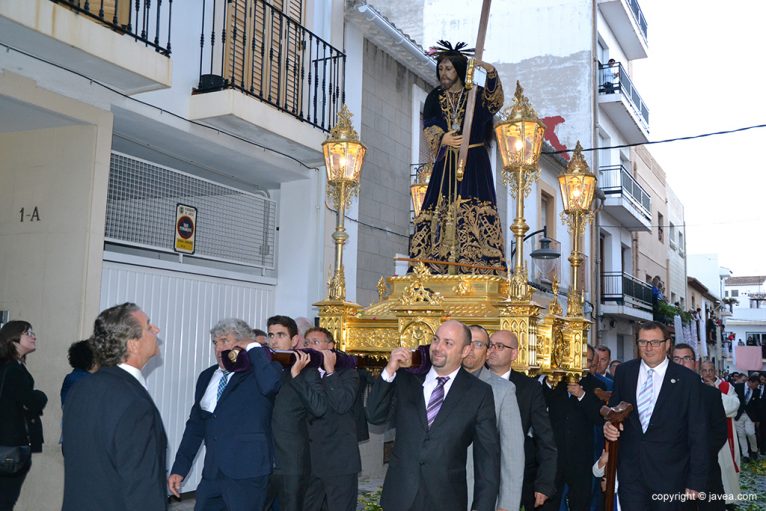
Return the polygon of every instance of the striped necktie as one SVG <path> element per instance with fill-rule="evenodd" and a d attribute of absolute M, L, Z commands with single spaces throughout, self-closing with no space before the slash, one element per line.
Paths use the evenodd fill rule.
<path fill-rule="evenodd" d="M 637 403 L 640 422 L 644 433 L 647 430 L 652 412 L 654 400 L 653 393 L 653 369 L 648 369 L 646 380 L 639 393 Z"/>
<path fill-rule="evenodd" d="M 219 401 L 221 397 L 228 382 L 229 375 L 232 374 L 228 371 L 222 369 L 222 376 L 218 384 L 217 393 L 217 397 L 216 401 Z"/>
<path fill-rule="evenodd" d="M 437 385 L 430 396 L 427 408 L 427 419 L 428 427 L 430 428 L 438 414 L 444 400 L 444 386 L 449 379 L 449 377 L 437 377 Z"/>

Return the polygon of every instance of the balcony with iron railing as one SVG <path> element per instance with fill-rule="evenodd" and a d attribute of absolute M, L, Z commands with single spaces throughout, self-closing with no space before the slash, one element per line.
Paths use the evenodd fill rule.
<path fill-rule="evenodd" d="M 202 25 L 199 41 L 199 82 L 193 93 L 190 107 L 191 117 L 230 130 L 234 127 L 240 135 L 267 140 L 273 148 L 292 154 L 303 161 L 321 162 L 320 146 L 330 128 L 336 123 L 338 111 L 345 100 L 345 54 L 295 19 L 301 14 L 286 13 L 266 0 L 209 0 L 202 3 Z"/>
<path fill-rule="evenodd" d="M 605 306 L 603 313 L 610 315 L 617 315 L 635 319 L 652 319 L 652 286 L 640 280 L 625 272 L 615 271 L 602 273 L 601 291 L 601 301 Z"/>
<path fill-rule="evenodd" d="M 214 0 L 207 11 L 203 13 L 203 30 L 200 36 L 199 83 L 196 93 L 206 93 L 229 89 L 233 89 L 264 102 L 281 111 L 324 131 L 328 131 L 335 123 L 340 106 L 345 100 L 345 54 L 265 0 Z"/>
<path fill-rule="evenodd" d="M 126 93 L 132 94 L 165 88 L 171 85 L 172 69 L 170 59 L 173 0 L 25 0 L 21 1 L 0 1 L 0 41 L 14 48 L 39 57 L 82 75 L 104 83 Z"/>
<path fill-rule="evenodd" d="M 646 58 L 648 54 L 648 24 L 638 0 L 598 0 L 599 9 L 625 54 L 626 58 L 630 60 Z"/>
<path fill-rule="evenodd" d="M 599 187 L 605 194 L 604 210 L 618 221 L 627 229 L 633 231 L 651 231 L 651 197 L 627 170 L 623 165 L 612 165 L 599 167 Z"/>
<path fill-rule="evenodd" d="M 648 141 L 649 129 L 649 110 L 624 67 L 621 63 L 610 60 L 610 63 L 598 65 L 599 73 L 598 85 L 599 103 L 625 136 L 629 143 L 640 143 Z"/>

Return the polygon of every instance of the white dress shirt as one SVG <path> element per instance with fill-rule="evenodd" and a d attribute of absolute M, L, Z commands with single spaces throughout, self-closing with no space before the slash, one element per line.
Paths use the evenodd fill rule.
<path fill-rule="evenodd" d="M 118 367 L 126 371 L 138 381 L 145 389 L 147 388 L 146 381 L 140 369 L 125 363 L 119 363 Z"/>
<path fill-rule="evenodd" d="M 223 371 L 219 366 L 214 372 L 203 396 L 200 402 L 200 407 L 207 412 L 213 413 L 217 405 L 218 399 L 218 386 L 220 381 L 224 376 Z M 257 342 L 253 342 L 247 345 L 246 352 L 255 347 L 259 347 L 262 345 Z M 226 375 L 228 384 L 234 373 L 230 373 Z"/>
<path fill-rule="evenodd" d="M 438 375 L 432 366 L 427 374 L 423 383 L 423 392 L 424 400 L 427 406 L 433 391 L 436 387 L 438 383 L 437 379 Z M 460 366 L 454 371 L 447 375 L 449 378 L 444 386 L 444 399 L 446 399 L 447 395 L 456 376 L 460 369 Z M 381 377 L 386 381 L 390 383 L 394 381 L 396 374 L 390 375 L 385 367 L 381 373 Z"/>

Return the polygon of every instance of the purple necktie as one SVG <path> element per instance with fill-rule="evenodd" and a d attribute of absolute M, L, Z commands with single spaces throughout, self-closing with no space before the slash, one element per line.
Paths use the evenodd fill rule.
<path fill-rule="evenodd" d="M 449 379 L 449 377 L 437 377 L 437 384 L 430 397 L 426 412 L 427 412 L 427 421 L 429 429 L 437 416 L 444 400 L 444 386 Z"/>

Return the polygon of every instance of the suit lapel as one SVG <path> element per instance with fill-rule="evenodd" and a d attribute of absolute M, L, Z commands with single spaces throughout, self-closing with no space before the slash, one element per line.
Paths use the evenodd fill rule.
<path fill-rule="evenodd" d="M 245 379 L 249 376 L 250 372 L 249 371 L 245 372 L 236 372 L 232 374 L 219 400 L 219 403 L 226 399 L 227 396 Z"/>
<path fill-rule="evenodd" d="M 628 391 L 625 397 L 627 402 L 633 404 L 634 408 L 634 412 L 630 414 L 629 418 L 640 431 L 642 430 L 638 413 L 637 394 L 638 378 L 641 365 L 639 359 L 639 363 L 632 365 L 634 366 L 629 367 L 625 375 L 626 381 L 626 388 Z"/>
<path fill-rule="evenodd" d="M 652 412 L 652 416 L 657 416 L 658 412 L 660 412 L 665 404 L 670 399 L 673 401 L 670 396 L 675 392 L 676 384 L 682 376 L 678 373 L 677 368 L 673 362 L 669 362 L 663 381 L 661 389 Z"/>
<path fill-rule="evenodd" d="M 409 398 L 414 402 L 421 427 L 427 431 L 428 427 L 426 413 L 426 404 L 423 390 L 423 386 L 425 379 L 425 375 L 413 375 L 412 376 L 417 383 L 417 385 L 413 385 L 412 388 L 416 395 L 411 395 Z"/>

